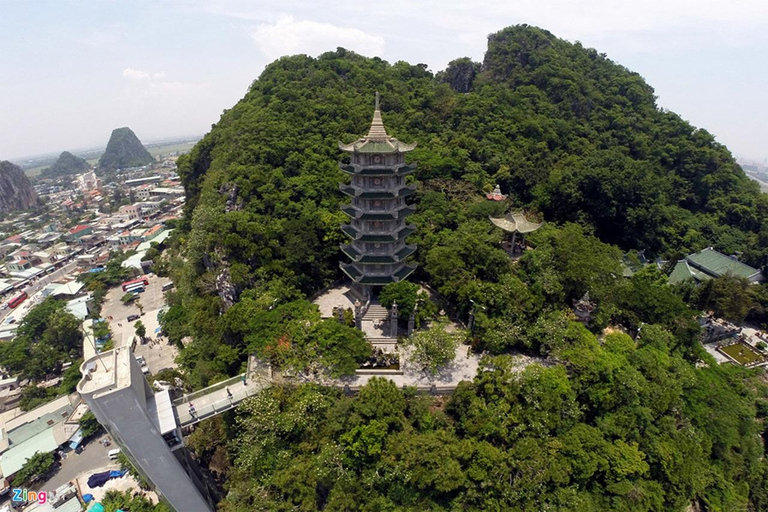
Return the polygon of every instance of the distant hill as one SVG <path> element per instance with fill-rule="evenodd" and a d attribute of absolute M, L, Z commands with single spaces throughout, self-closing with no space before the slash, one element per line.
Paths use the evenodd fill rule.
<path fill-rule="evenodd" d="M 67 151 L 64 150 L 52 166 L 42 170 L 40 177 L 43 178 L 56 178 L 81 173 L 91 168 L 85 159 L 78 157 Z"/>
<path fill-rule="evenodd" d="M 6 213 L 12 211 L 25 210 L 38 205 L 38 197 L 32 186 L 30 181 L 19 166 L 7 161 L 0 161 L 0 213 Z"/>
<path fill-rule="evenodd" d="M 127 127 L 124 127 L 113 130 L 106 149 L 99 161 L 98 168 L 103 171 L 117 170 L 121 168 L 138 167 L 154 162 L 155 160 L 142 144 L 132 130 Z"/>

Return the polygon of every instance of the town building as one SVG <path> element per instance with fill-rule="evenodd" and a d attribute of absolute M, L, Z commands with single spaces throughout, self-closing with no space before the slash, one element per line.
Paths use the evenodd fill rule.
<path fill-rule="evenodd" d="M 74 437 L 79 429 L 79 423 L 72 417 L 80 401 L 76 394 L 61 397 L 23 414 L 19 409 L 10 410 L 0 415 L 0 469 L 4 478 L 8 479 L 21 469 L 28 458 L 38 452 L 45 453 L 54 451 Z"/>
<path fill-rule="evenodd" d="M 138 219 L 140 216 L 138 207 L 134 204 L 130 205 L 124 205 L 119 208 L 119 214 L 123 219 L 127 221 L 134 220 Z"/>
<path fill-rule="evenodd" d="M 129 187 L 136 187 L 145 184 L 155 183 L 160 182 L 163 178 L 159 175 L 153 175 L 153 176 L 131 179 L 125 181 L 124 184 Z"/>
<path fill-rule="evenodd" d="M 149 200 L 151 195 L 151 191 L 154 187 L 150 184 L 144 184 L 139 186 L 134 189 L 134 196 L 137 200 L 142 201 Z"/>
<path fill-rule="evenodd" d="M 32 261 L 25 259 L 21 259 L 19 260 L 11 261 L 6 264 L 6 269 L 7 267 L 8 272 L 21 272 L 30 269 L 33 265 Z"/>
<path fill-rule="evenodd" d="M 68 231 L 67 237 L 69 241 L 76 241 L 81 237 L 92 234 L 93 229 L 90 225 L 84 224 L 80 224 L 73 228 Z"/>
<path fill-rule="evenodd" d="M 414 172 L 416 166 L 405 163 L 405 154 L 413 150 L 417 144 L 406 144 L 388 135 L 382 121 L 377 93 L 373 118 L 368 135 L 349 144 L 339 143 L 339 148 L 350 154 L 350 164 L 339 164 L 342 170 L 351 176 L 350 184 L 340 184 L 340 190 L 352 199 L 351 203 L 342 207 L 342 211 L 350 217 L 350 223 L 342 225 L 342 231 L 351 239 L 351 243 L 340 246 L 342 251 L 352 263 L 341 263 L 341 269 L 354 283 L 353 290 L 364 298 L 371 298 L 375 291 L 374 287 L 404 280 L 416 269 L 415 265 L 406 263 L 406 259 L 416 251 L 416 246 L 406 244 L 406 238 L 414 231 L 414 227 L 405 223 L 406 217 L 415 211 L 415 207 L 406 203 L 406 198 L 415 193 L 415 185 L 406 185 L 406 176 Z"/>
<path fill-rule="evenodd" d="M 78 188 L 82 191 L 90 191 L 99 188 L 100 180 L 96 177 L 95 172 L 91 171 L 78 176 L 77 175 L 76 182 Z"/>

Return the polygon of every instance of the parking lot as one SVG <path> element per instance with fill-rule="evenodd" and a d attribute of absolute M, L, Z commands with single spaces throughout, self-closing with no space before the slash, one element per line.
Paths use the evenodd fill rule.
<path fill-rule="evenodd" d="M 102 317 L 108 320 L 113 334 L 115 348 L 129 345 L 135 335 L 135 321 L 128 322 L 127 318 L 131 315 L 140 315 L 140 319 L 146 328 L 146 337 L 154 340 L 156 336 L 156 329 L 160 326 L 157 317 L 157 313 L 165 304 L 164 294 L 161 289 L 165 284 L 169 283 L 171 279 L 155 276 L 147 276 L 149 280 L 146 290 L 138 295 L 137 299 L 127 304 L 123 304 L 120 299 L 125 295 L 121 287 L 115 287 L 108 292 L 102 310 Z M 137 302 L 143 306 L 143 315 L 137 306 Z"/>

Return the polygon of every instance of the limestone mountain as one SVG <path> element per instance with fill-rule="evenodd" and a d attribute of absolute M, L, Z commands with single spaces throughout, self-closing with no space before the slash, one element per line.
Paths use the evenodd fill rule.
<path fill-rule="evenodd" d="M 103 171 L 110 171 L 125 168 L 142 166 L 156 161 L 129 127 L 123 127 L 113 130 L 105 151 L 99 161 L 98 168 Z"/>
<path fill-rule="evenodd" d="M 43 170 L 40 175 L 41 178 L 57 178 L 70 175 L 77 174 L 84 172 L 90 168 L 90 166 L 85 159 L 78 157 L 67 151 L 63 151 L 53 165 Z"/>
<path fill-rule="evenodd" d="M 20 167 L 8 161 L 0 161 L 0 213 L 4 213 L 15 211 L 25 210 L 38 205 L 38 197 L 29 179 Z"/>

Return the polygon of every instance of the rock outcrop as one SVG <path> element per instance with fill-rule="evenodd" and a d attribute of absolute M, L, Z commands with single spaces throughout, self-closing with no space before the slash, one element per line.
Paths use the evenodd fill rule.
<path fill-rule="evenodd" d="M 55 178 L 82 173 L 91 168 L 85 159 L 78 157 L 67 151 L 64 151 L 53 165 L 43 170 L 40 175 L 41 178 Z"/>
<path fill-rule="evenodd" d="M 134 167 L 139 167 L 156 161 L 143 145 L 131 129 L 126 127 L 113 130 L 109 141 L 105 151 L 99 161 L 99 170 L 106 171 L 113 171 L 119 169 Z"/>
<path fill-rule="evenodd" d="M 29 179 L 20 167 L 8 161 L 0 161 L 0 213 L 5 213 L 13 211 L 27 210 L 38 205 L 38 197 Z"/>
<path fill-rule="evenodd" d="M 471 92 L 474 80 L 481 67 L 479 63 L 474 62 L 468 58 L 461 58 L 450 62 L 446 70 L 442 73 L 440 78 L 445 82 L 449 84 L 453 90 L 459 93 L 466 93 Z"/>

